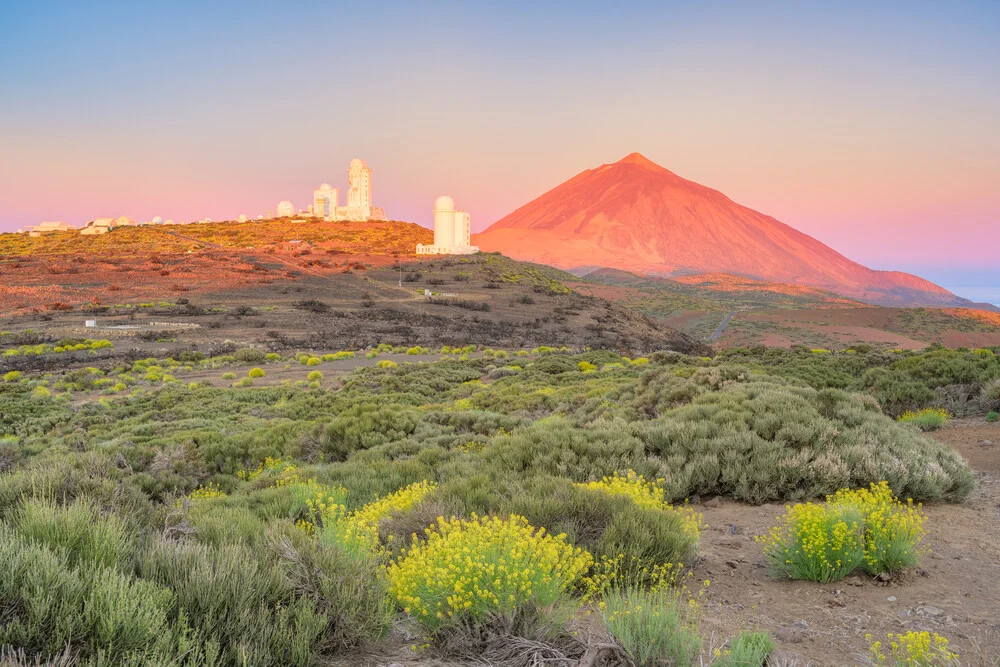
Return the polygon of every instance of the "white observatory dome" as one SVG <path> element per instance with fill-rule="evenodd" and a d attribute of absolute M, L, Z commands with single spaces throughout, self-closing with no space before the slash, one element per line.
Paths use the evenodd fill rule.
<path fill-rule="evenodd" d="M 154 216 L 151 221 L 154 224 L 161 224 L 163 221 L 162 217 L 158 216 Z"/>
<path fill-rule="evenodd" d="M 435 200 L 434 209 L 437 211 L 453 211 L 455 206 L 454 201 L 450 196 L 442 195 Z"/>
<path fill-rule="evenodd" d="M 324 183 L 320 185 L 319 190 L 327 191 L 332 190 L 332 186 L 328 183 Z"/>

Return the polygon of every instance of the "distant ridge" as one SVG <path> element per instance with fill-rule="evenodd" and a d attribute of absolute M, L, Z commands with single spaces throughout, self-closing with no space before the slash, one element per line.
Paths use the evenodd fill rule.
<path fill-rule="evenodd" d="M 852 261 L 817 240 L 773 218 L 736 203 L 717 191 L 681 177 L 633 152 L 617 162 L 584 171 L 513 212 L 474 237 L 473 243 L 488 251 L 498 251 L 513 258 L 542 263 L 580 274 L 600 266 L 659 276 L 712 273 L 726 273 L 766 281 L 818 287 L 869 303 L 898 306 L 971 306 L 975 304 L 915 275 L 893 271 L 875 271 Z"/>

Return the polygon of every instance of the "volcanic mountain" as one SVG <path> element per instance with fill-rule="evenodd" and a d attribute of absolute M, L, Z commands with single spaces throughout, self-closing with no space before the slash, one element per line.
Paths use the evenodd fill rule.
<path fill-rule="evenodd" d="M 542 263 L 582 274 L 601 266 L 661 276 L 720 272 L 774 282 L 820 287 L 860 300 L 883 305 L 967 305 L 971 303 L 924 279 L 902 272 L 873 270 L 850 260 L 811 237 L 771 217 L 735 203 L 720 192 L 685 179 L 656 164 L 635 152 L 615 163 L 584 171 L 506 216 L 472 239 L 484 251 L 498 251 L 516 259 Z"/>

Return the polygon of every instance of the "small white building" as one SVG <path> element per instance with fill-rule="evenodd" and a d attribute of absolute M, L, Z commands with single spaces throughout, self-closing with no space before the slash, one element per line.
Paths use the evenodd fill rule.
<path fill-rule="evenodd" d="M 29 237 L 39 237 L 43 234 L 58 232 L 70 231 L 73 229 L 68 223 L 61 221 L 46 221 L 32 228 L 29 232 Z"/>
<path fill-rule="evenodd" d="M 471 254 L 479 252 L 479 248 L 471 245 L 471 219 L 469 213 L 456 209 L 453 199 L 448 196 L 440 196 L 435 202 L 433 215 L 434 225 L 434 245 L 417 244 L 416 249 L 416 254 Z"/>
<path fill-rule="evenodd" d="M 313 201 L 313 215 L 326 219 L 328 219 L 335 215 L 339 202 L 339 191 L 328 183 L 324 183 L 314 190 Z"/>
<path fill-rule="evenodd" d="M 293 217 L 296 213 L 294 205 L 288 200 L 280 201 L 276 208 L 277 213 L 276 217 Z"/>
<path fill-rule="evenodd" d="M 91 221 L 79 231 L 81 235 L 98 235 L 107 233 L 114 229 L 117 226 L 115 221 L 111 218 L 96 218 L 95 220 Z"/>

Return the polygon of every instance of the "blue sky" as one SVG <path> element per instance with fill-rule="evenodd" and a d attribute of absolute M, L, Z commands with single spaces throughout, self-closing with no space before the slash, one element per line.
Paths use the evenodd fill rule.
<path fill-rule="evenodd" d="M 719 2 L 597 3 L 456 2 L 386 3 L 115 3 L 23 2 L 4 5 L 0 33 L 0 231 L 51 219 L 80 224 L 101 214 L 188 219 L 262 213 L 285 198 L 304 208 L 314 187 L 324 180 L 342 188 L 349 159 L 362 156 L 375 170 L 375 198 L 392 217 L 429 224 L 432 199 L 446 192 L 471 212 L 475 231 L 581 171 L 637 151 L 673 171 L 806 232 L 867 266 L 915 272 L 947 287 L 999 289 L 1000 155 L 1000 2 Z"/>

